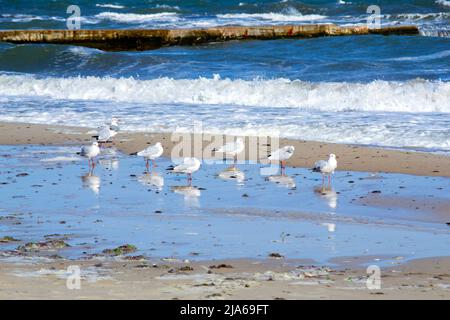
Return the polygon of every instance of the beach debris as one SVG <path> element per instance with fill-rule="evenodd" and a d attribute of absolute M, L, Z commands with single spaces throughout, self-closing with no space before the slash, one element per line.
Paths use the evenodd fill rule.
<path fill-rule="evenodd" d="M 167 271 L 169 273 L 171 273 L 186 272 L 193 271 L 194 269 L 194 268 L 188 265 L 187 265 L 180 267 L 176 268 L 172 268 Z"/>
<path fill-rule="evenodd" d="M 137 250 L 136 246 L 129 244 L 124 244 L 126 245 L 122 245 L 113 249 L 106 249 L 101 252 L 108 255 L 117 256 L 135 252 Z"/>
<path fill-rule="evenodd" d="M 15 242 L 20 241 L 20 240 L 13 238 L 15 237 L 9 236 L 2 236 L 4 237 L 0 238 L 0 243 L 4 243 Z"/>
<path fill-rule="evenodd" d="M 124 259 L 127 260 L 134 261 L 138 261 L 147 260 L 147 257 L 143 255 L 135 255 L 133 256 L 125 256 Z"/>
<path fill-rule="evenodd" d="M 177 269 L 180 271 L 184 271 L 182 272 L 187 271 L 191 271 L 195 270 L 190 266 L 186 265 Z"/>
<path fill-rule="evenodd" d="M 322 280 L 329 280 L 328 278 L 331 271 L 330 267 L 306 266 L 300 266 L 295 269 L 287 272 L 281 272 L 267 271 L 263 273 L 256 272 L 253 276 L 253 280 L 260 281 L 269 281 L 282 280 L 286 281 L 293 280 L 302 280 L 308 278 L 318 278 Z"/>
<path fill-rule="evenodd" d="M 48 251 L 63 249 L 63 248 L 70 247 L 71 246 L 64 241 L 65 240 L 59 239 L 52 239 L 47 241 L 39 242 L 30 242 L 25 244 L 18 247 L 17 246 L 17 251 L 22 252 L 35 251 L 39 251 L 43 250 Z"/>
<path fill-rule="evenodd" d="M 212 265 L 208 268 L 213 269 L 219 269 L 228 268 L 232 268 L 234 267 L 228 264 L 222 264 L 224 263 L 216 265 Z"/>
<path fill-rule="evenodd" d="M 24 177 L 30 175 L 27 173 L 20 173 L 15 176 L 17 177 Z"/>

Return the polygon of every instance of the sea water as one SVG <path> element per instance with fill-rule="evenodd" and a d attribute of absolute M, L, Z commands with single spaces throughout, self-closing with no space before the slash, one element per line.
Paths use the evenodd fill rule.
<path fill-rule="evenodd" d="M 204 132 L 243 135 L 264 135 L 342 143 L 349 143 L 442 152 L 450 152 L 450 40 L 449 36 L 450 2 L 441 0 L 401 1 L 243 1 L 132 1 L 128 0 L 106 1 L 77 1 L 81 11 L 81 28 L 198 28 L 229 25 L 256 25 L 330 23 L 342 25 L 363 25 L 368 18 L 367 7 L 373 3 L 380 7 L 380 21 L 382 25 L 414 24 L 420 28 L 420 36 L 383 36 L 379 35 L 214 43 L 190 47 L 171 47 L 142 52 L 107 52 L 81 47 L 54 45 L 26 45 L 0 44 L 0 121 L 19 121 L 96 127 L 109 120 L 112 115 L 121 117 L 123 129 L 134 131 L 191 131 L 193 121 L 201 121 Z M 21 1 L 0 0 L 0 29 L 65 29 L 69 1 Z"/>

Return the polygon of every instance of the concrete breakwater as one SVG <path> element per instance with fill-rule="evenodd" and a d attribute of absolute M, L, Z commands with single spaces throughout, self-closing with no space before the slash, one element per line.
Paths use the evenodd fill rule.
<path fill-rule="evenodd" d="M 137 51 L 157 49 L 164 46 L 204 44 L 210 42 L 218 42 L 236 40 L 266 40 L 290 38 L 306 38 L 328 36 L 365 35 L 371 34 L 392 35 L 415 35 L 419 34 L 418 26 L 392 26 L 373 29 L 366 26 L 347 26 L 343 27 L 332 24 L 312 24 L 306 25 L 260 26 L 249 27 L 241 26 L 232 26 L 203 29 L 154 29 L 76 30 L 8 30 L 0 31 L 0 41 L 21 44 L 36 44 L 40 43 L 76 45 L 100 49 L 106 51 Z"/>

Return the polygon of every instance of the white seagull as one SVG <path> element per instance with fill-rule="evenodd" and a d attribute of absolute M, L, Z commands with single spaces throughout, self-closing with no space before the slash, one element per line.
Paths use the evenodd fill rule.
<path fill-rule="evenodd" d="M 111 140 L 118 132 L 120 130 L 118 125 L 119 121 L 119 119 L 115 117 L 111 118 L 111 123 L 101 127 L 98 133 L 97 140 L 102 143 L 105 143 Z"/>
<path fill-rule="evenodd" d="M 182 163 L 176 166 L 172 169 L 172 172 L 179 173 L 184 173 L 188 175 L 188 180 L 189 184 L 191 183 L 192 179 L 192 173 L 197 171 L 200 167 L 200 162 L 197 158 L 193 157 L 185 157 Z"/>
<path fill-rule="evenodd" d="M 241 153 L 244 150 L 245 146 L 244 142 L 242 138 L 238 137 L 235 142 L 230 142 L 224 145 L 217 149 L 215 148 L 212 150 L 215 152 L 223 153 L 234 157 L 234 164 L 238 163 L 237 162 L 237 155 Z"/>
<path fill-rule="evenodd" d="M 282 172 L 283 173 L 286 166 L 286 160 L 288 160 L 293 154 L 295 150 L 295 147 L 291 145 L 287 145 L 271 153 L 268 158 L 271 161 L 279 161 L 280 163 L 281 168 Z"/>
<path fill-rule="evenodd" d="M 98 145 L 98 142 L 92 142 L 92 144 L 88 146 L 83 146 L 81 149 L 80 155 L 84 157 L 88 158 L 89 168 L 92 164 L 92 168 L 96 167 L 95 166 L 95 162 L 94 161 L 95 157 L 99 155 L 100 153 L 100 149 Z"/>
<path fill-rule="evenodd" d="M 154 145 L 150 146 L 143 150 L 137 153 L 138 156 L 143 157 L 146 161 L 146 167 L 148 170 L 149 166 L 149 160 L 152 160 L 154 168 L 156 166 L 155 161 L 155 159 L 160 157 L 163 153 L 164 150 L 160 142 L 158 142 Z"/>
<path fill-rule="evenodd" d="M 337 163 L 335 154 L 331 154 L 330 153 L 328 161 L 323 160 L 317 161 L 312 169 L 315 172 L 320 172 L 322 175 L 322 185 L 324 182 L 324 177 L 328 175 L 328 180 L 330 185 L 331 183 L 331 175 L 335 173 L 334 172 L 337 167 Z"/>

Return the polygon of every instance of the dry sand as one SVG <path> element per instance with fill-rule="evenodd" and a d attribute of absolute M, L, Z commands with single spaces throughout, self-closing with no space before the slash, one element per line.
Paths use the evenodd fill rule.
<path fill-rule="evenodd" d="M 381 289 L 368 289 L 366 285 L 368 276 L 366 269 L 353 265 L 358 262 L 358 258 L 350 258 L 351 265 L 334 268 L 320 267 L 311 267 L 303 262 L 287 261 L 280 259 L 216 261 L 191 262 L 155 261 L 78 261 L 56 260 L 44 263 L 22 264 L 2 264 L 0 271 L 0 299 L 450 299 L 450 258 L 435 258 L 415 261 L 405 264 L 381 269 Z M 70 290 L 66 287 L 66 270 L 69 265 L 76 265 L 80 267 L 82 276 L 80 289 Z M 227 264 L 226 268 L 210 268 L 221 264 Z"/>
<path fill-rule="evenodd" d="M 427 176 L 437 176 L 450 177 L 450 156 L 418 152 L 411 152 L 378 148 L 297 140 L 281 139 L 279 145 L 293 144 L 296 149 L 294 156 L 287 162 L 288 166 L 299 167 L 311 167 L 316 160 L 327 158 L 329 153 L 334 153 L 338 156 L 339 170 L 345 170 L 375 172 L 400 173 Z M 0 122 L 0 145 L 33 144 L 42 144 L 46 145 L 57 144 L 85 144 L 92 140 L 91 128 L 69 127 L 63 126 Z M 115 147 L 126 153 L 131 153 L 141 150 L 146 146 L 159 141 L 164 145 L 166 157 L 170 155 L 172 149 L 178 142 L 171 141 L 171 133 L 150 133 L 120 132 L 115 138 Z M 263 141 L 259 139 L 259 153 L 263 159 L 267 153 L 268 145 Z M 193 139 L 201 139 L 204 147 L 211 144 L 207 136 L 202 137 L 197 136 Z M 257 156 L 252 156 L 247 153 L 244 158 L 252 160 L 258 160 Z M 211 140 L 217 144 L 222 143 L 226 138 L 220 137 L 222 139 Z M 246 137 L 247 146 L 252 138 Z M 213 145 L 208 149 L 212 149 Z"/>

